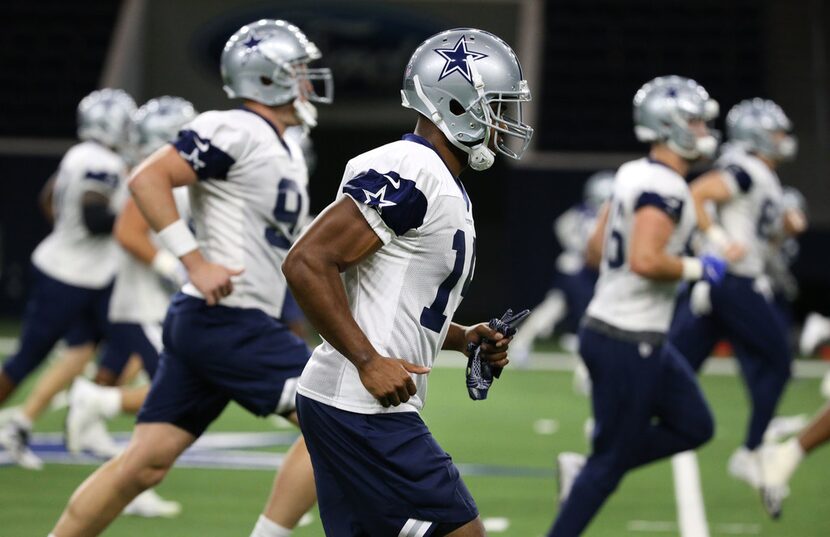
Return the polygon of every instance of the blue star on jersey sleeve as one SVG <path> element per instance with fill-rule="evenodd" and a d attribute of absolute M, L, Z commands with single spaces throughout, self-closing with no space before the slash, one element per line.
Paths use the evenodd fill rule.
<path fill-rule="evenodd" d="M 671 196 L 667 196 L 651 191 L 642 192 L 637 201 L 634 208 L 635 212 L 640 209 L 647 206 L 654 207 L 664 212 L 675 224 L 678 223 L 682 215 L 684 201 L 679 198 Z"/>
<path fill-rule="evenodd" d="M 399 236 L 422 225 L 425 217 L 428 205 L 426 197 L 417 187 L 414 181 L 403 178 L 397 173 L 392 171 L 381 173 L 373 169 L 358 174 L 343 185 L 343 193 L 353 198 L 356 202 L 365 204 L 376 211 L 388 228 Z"/>
<path fill-rule="evenodd" d="M 212 144 L 210 139 L 202 138 L 195 131 L 187 129 L 179 132 L 178 138 L 173 144 L 180 156 L 188 162 L 201 180 L 212 179 L 226 179 L 228 171 L 235 161 L 232 157 Z"/>

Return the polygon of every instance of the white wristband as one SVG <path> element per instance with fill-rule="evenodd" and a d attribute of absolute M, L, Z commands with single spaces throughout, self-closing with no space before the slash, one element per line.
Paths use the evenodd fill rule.
<path fill-rule="evenodd" d="M 705 232 L 706 239 L 714 246 L 718 249 L 722 251 L 726 249 L 732 241 L 730 239 L 728 235 L 723 228 L 713 223 Z"/>
<path fill-rule="evenodd" d="M 682 272 L 681 279 L 688 281 L 695 281 L 700 280 L 703 276 L 703 264 L 700 259 L 692 257 L 681 257 L 682 267 Z"/>
<path fill-rule="evenodd" d="M 192 233 L 185 222 L 180 219 L 166 227 L 158 233 L 158 238 L 163 247 L 174 255 L 179 258 L 197 249 L 198 245 Z"/>
<path fill-rule="evenodd" d="M 159 249 L 151 262 L 151 266 L 154 271 L 164 277 L 171 279 L 176 279 L 178 268 L 180 261 L 172 254 L 168 251 L 163 249 Z"/>

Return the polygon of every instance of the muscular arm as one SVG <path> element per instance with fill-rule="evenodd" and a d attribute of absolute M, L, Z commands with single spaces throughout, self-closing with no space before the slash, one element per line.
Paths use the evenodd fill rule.
<path fill-rule="evenodd" d="M 340 273 L 372 255 L 382 246 L 382 242 L 368 224 L 358 208 L 351 199 L 343 198 L 331 205 L 319 215 L 290 251 L 283 264 L 282 270 L 293 295 L 311 323 L 325 339 L 358 369 L 361 381 L 368 392 L 384 406 L 396 406 L 416 393 L 416 387 L 409 373 L 427 373 L 429 369 L 411 364 L 403 360 L 380 356 L 352 316 Z"/>
<path fill-rule="evenodd" d="M 176 151 L 173 146 L 166 146 L 143 161 L 133 173 L 129 182 L 129 187 L 136 204 L 146 220 L 154 230 L 160 231 L 180 218 L 173 195 L 173 188 L 194 184 L 198 179 L 196 173 Z"/>
<path fill-rule="evenodd" d="M 117 219 L 114 228 L 114 236 L 123 248 L 134 257 L 146 264 L 150 265 L 158 252 L 158 250 L 152 242 L 149 235 L 150 227 L 133 200 L 129 199 Z"/>
<path fill-rule="evenodd" d="M 161 231 L 180 219 L 173 193 L 173 187 L 195 184 L 198 178 L 195 172 L 177 152 L 173 146 L 166 146 L 156 152 L 140 164 L 131 177 L 129 186 L 136 204 L 146 220 L 154 230 Z M 224 297 L 229 295 L 234 289 L 230 277 L 241 273 L 243 269 L 232 269 L 206 261 L 198 248 L 180 255 L 180 259 L 187 269 L 190 281 L 203 295 L 208 305 L 215 305 Z"/>
<path fill-rule="evenodd" d="M 587 266 L 594 268 L 598 268 L 601 262 L 603 250 L 603 244 L 610 208 L 610 203 L 606 202 L 600 209 L 594 229 L 586 247 L 585 254 L 585 262 Z"/>
<path fill-rule="evenodd" d="M 629 252 L 629 264 L 632 271 L 648 279 L 666 281 L 672 281 L 679 280 L 683 273 L 683 264 L 680 257 L 674 256 L 666 253 L 665 248 L 675 227 L 674 223 L 666 213 L 656 207 L 646 206 L 641 208 L 635 212 Z"/>
<path fill-rule="evenodd" d="M 784 212 L 783 221 L 783 226 L 785 234 L 789 236 L 796 236 L 806 231 L 808 224 L 805 213 L 798 209 L 789 209 Z"/>
<path fill-rule="evenodd" d="M 733 195 L 724 179 L 721 171 L 714 170 L 700 176 L 691 183 L 690 188 L 697 218 L 697 223 L 698 227 L 701 231 L 706 232 L 712 224 L 711 218 L 705 208 L 707 200 L 719 204 L 725 203 L 731 199 Z"/>
<path fill-rule="evenodd" d="M 307 231 L 291 249 L 283 264 L 282 269 L 293 295 L 311 323 L 327 341 L 359 369 L 379 355 L 352 316 L 340 273 L 376 252 L 383 245 L 351 199 L 344 198 L 329 206 L 314 222 Z"/>
<path fill-rule="evenodd" d="M 452 350 L 464 353 L 466 351 L 467 341 L 465 335 L 467 327 L 461 325 L 453 322 L 451 322 L 445 339 L 442 346 L 442 350 Z"/>

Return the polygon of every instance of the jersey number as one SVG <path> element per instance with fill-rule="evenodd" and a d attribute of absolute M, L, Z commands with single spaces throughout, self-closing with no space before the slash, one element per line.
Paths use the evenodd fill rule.
<path fill-rule="evenodd" d="M 285 225 L 288 231 L 289 236 L 293 238 L 296 228 L 302 206 L 302 195 L 299 187 L 296 182 L 290 179 L 284 178 L 278 183 L 276 203 L 273 212 L 274 219 L 278 222 Z M 265 238 L 272 246 L 283 249 L 289 249 L 292 243 L 291 238 L 287 237 L 278 228 L 272 227 L 268 227 L 265 231 Z"/>
<path fill-rule="evenodd" d="M 621 267 L 625 261 L 625 244 L 623 235 L 620 231 L 612 227 L 607 239 L 604 249 L 607 254 L 607 260 L 609 268 L 615 269 Z M 621 219 L 623 215 L 622 204 L 618 204 L 615 208 L 615 214 L 613 220 Z"/>
<path fill-rule="evenodd" d="M 440 334 L 447 317 L 445 313 L 451 292 L 459 282 L 463 272 L 466 254 L 466 237 L 463 230 L 457 230 L 453 238 L 452 248 L 455 252 L 455 259 L 452 271 L 439 286 L 436 297 L 430 306 L 423 308 L 420 319 L 420 324 L 426 328 Z M 475 260 L 475 240 L 474 242 L 470 270 L 462 289 L 462 297 L 466 291 L 472 279 Z"/>
<path fill-rule="evenodd" d="M 778 217 L 778 211 L 776 206 L 771 200 L 767 198 L 762 203 L 756 230 L 759 237 L 766 239 L 771 238 L 775 233 L 775 227 Z"/>

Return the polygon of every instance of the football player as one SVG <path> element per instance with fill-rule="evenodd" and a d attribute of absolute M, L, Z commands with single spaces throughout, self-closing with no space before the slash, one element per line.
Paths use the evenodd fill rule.
<path fill-rule="evenodd" d="M 735 350 L 750 396 L 752 408 L 744 442 L 728 460 L 729 473 L 757 488 L 760 478 L 756 449 L 761 443 L 790 375 L 791 355 L 786 328 L 775 311 L 770 290 L 760 279 L 771 242 L 777 237 L 781 225 L 792 235 L 804 227 L 789 213 L 784 213 L 782 224 L 782 189 L 775 170 L 781 162 L 793 158 L 797 149 L 796 140 L 790 133 L 792 124 L 780 107 L 770 100 L 753 99 L 740 102 L 731 109 L 726 120 L 728 137 L 732 149 L 722 154 L 713 170 L 695 179 L 690 186 L 700 229 L 704 235 L 709 248 L 729 261 L 728 273 L 720 286 L 712 288 L 706 283 L 694 285 L 680 297 L 670 333 L 670 340 L 688 360 L 694 370 L 698 371 L 719 339 L 727 337 Z M 717 205 L 718 222 L 712 219 L 706 209 L 708 202 Z"/>
<path fill-rule="evenodd" d="M 315 350 L 301 378 L 297 396 L 299 420 L 313 463 L 323 526 L 329 537 L 364 536 L 484 536 L 484 529 L 475 504 L 450 457 L 438 445 L 419 415 L 427 394 L 427 374 L 441 348 L 467 353 L 468 343 L 490 340 L 481 347 L 485 359 L 498 366 L 507 365 L 507 339 L 484 324 L 465 327 L 451 320 L 473 276 L 476 238 L 471 201 L 458 175 L 468 167 L 479 172 L 491 167 L 497 153 L 519 159 L 530 141 L 532 129 L 522 122 L 521 105 L 531 97 L 515 53 L 503 40 L 485 31 L 464 28 L 446 31 L 429 38 L 416 49 L 405 70 L 401 104 L 419 113 L 414 133 L 353 158 L 347 164 L 336 201 L 319 215 L 289 253 L 282 270 L 305 315 L 325 340 Z"/>
<path fill-rule="evenodd" d="M 186 271 L 180 261 L 171 253 L 159 247 L 157 240 L 132 200 L 127 199 L 115 224 L 114 236 L 128 254 L 122 257 L 109 306 L 110 332 L 104 357 L 115 355 L 111 360 L 124 361 L 134 353 L 140 357 L 145 370 L 151 378 L 156 371 L 161 344 L 161 327 L 172 292 L 186 282 Z M 137 413 L 149 388 L 114 388 L 97 386 L 79 377 L 70 392 L 70 407 L 66 421 L 67 447 L 74 454 L 86 449 L 100 455 L 100 435 L 91 434 L 103 425 L 101 418 L 114 416 L 121 411 Z M 193 119 L 196 113 L 191 103 L 181 98 L 166 96 L 146 102 L 134 115 L 136 155 L 140 160 L 148 157 L 158 149 L 176 138 L 180 128 Z M 183 218 L 188 219 L 189 207 L 186 188 L 179 188 L 173 191 L 178 212 Z M 117 453 L 104 453 L 110 457 Z"/>
<path fill-rule="evenodd" d="M 614 172 L 605 170 L 595 173 L 588 178 L 584 187 L 583 200 L 560 215 L 554 223 L 554 231 L 562 250 L 556 261 L 556 275 L 551 289 L 541 304 L 537 305 L 511 343 L 511 360 L 518 366 L 527 365 L 534 340 L 552 332 L 556 324 L 568 316 L 574 326 L 578 325 L 590 301 L 598 274 L 596 268 L 585 264 L 585 248 L 596 224 L 600 209 L 611 195 L 613 188 Z"/>
<path fill-rule="evenodd" d="M 114 235 L 128 255 L 122 257 L 110 302 L 109 313 L 110 328 L 104 359 L 115 354 L 112 360 L 120 363 L 132 355 L 139 356 L 146 372 L 152 378 L 156 371 L 161 347 L 161 327 L 172 292 L 186 282 L 186 272 L 180 261 L 171 253 L 161 248 L 133 201 L 128 198 L 115 224 Z M 104 421 L 122 412 L 136 414 L 150 389 L 147 385 L 135 388 L 101 386 L 78 377 L 69 393 L 69 409 L 65 422 L 67 448 L 73 453 L 85 451 L 109 458 L 117 455 L 120 450 L 108 437 Z M 181 98 L 167 96 L 145 102 L 134 115 L 136 156 L 140 160 L 148 157 L 159 148 L 176 139 L 179 129 L 195 117 L 196 113 L 191 103 Z M 123 511 L 126 515 L 175 517 L 182 509 L 178 503 L 162 499 L 151 488 L 135 498 Z M 177 210 L 184 219 L 190 214 L 186 187 L 174 189 Z"/>
<path fill-rule="evenodd" d="M 118 247 L 111 236 L 118 194 L 126 173 L 126 163 L 119 153 L 127 147 L 131 118 L 136 106 L 133 99 L 122 90 L 103 89 L 92 92 L 81 101 L 78 107 L 78 135 L 81 141 L 66 153 L 56 174 L 50 194 L 54 224 L 53 230 L 38 246 L 32 256 L 35 281 L 28 300 L 18 350 L 4 363 L 0 372 L 0 402 L 5 401 L 29 373 L 39 366 L 60 339 L 66 338 L 73 351 L 64 357 L 64 365 L 47 375 L 35 391 L 31 402 L 0 431 L 0 443 L 21 466 L 38 469 L 42 463 L 27 446 L 33 419 L 39 415 L 53 395 L 79 371 L 91 356 L 90 341 L 100 339 L 107 331 L 107 308 L 119 257 Z M 124 363 L 115 366 L 114 380 Z"/>
<path fill-rule="evenodd" d="M 589 372 L 595 425 L 592 437 L 592 454 L 586 459 L 565 452 L 559 456 L 560 510 L 548 536 L 556 537 L 580 535 L 628 471 L 679 452 L 697 448 L 713 436 L 713 419 L 691 368 L 666 337 L 672 313 L 678 282 L 705 280 L 716 284 L 726 271 L 723 260 L 710 256 L 698 258 L 682 255 L 697 221 L 685 177 L 693 161 L 712 155 L 718 144 L 706 125 L 717 115 L 717 104 L 694 80 L 668 75 L 648 82 L 635 95 L 633 105 L 636 138 L 652 145 L 647 157 L 626 163 L 618 169 L 608 211 L 604 211 L 588 247 L 590 256 L 601 257 L 600 274 L 593 298 L 587 310 L 580 333 L 580 353 Z"/>
<path fill-rule="evenodd" d="M 826 406 L 800 434 L 785 442 L 763 445 L 759 451 L 761 482 L 760 486 L 764 507 L 773 518 L 778 518 L 781 513 L 783 500 L 789 495 L 789 481 L 804 458 L 815 449 L 830 441 L 830 406 Z"/>
<path fill-rule="evenodd" d="M 276 413 L 295 420 L 294 404 L 297 379 L 311 351 L 280 319 L 288 289 L 279 269 L 308 206 L 306 166 L 299 147 L 282 136 L 286 126 L 316 125 L 316 110 L 311 101 L 331 102 L 331 71 L 308 66 L 321 57 L 319 49 L 296 27 L 284 21 L 262 20 L 240 28 L 228 41 L 220 59 L 227 96 L 244 100 L 240 109 L 202 113 L 182 130 L 174 144 L 163 147 L 140 165 L 129 182 L 134 201 L 152 228 L 157 231 L 160 245 L 182 261 L 190 280 L 174 298 L 166 316 L 163 335 L 164 348 L 150 392 L 141 409 L 131 442 L 122 454 L 103 465 L 78 489 L 52 532 L 57 537 L 99 534 L 136 495 L 161 481 L 180 454 L 196 440 L 232 399 L 258 417 Z M 257 537 L 286 537 L 315 501 L 313 474 L 303 439 L 299 439 L 286 455 L 270 499 L 252 534 Z M 187 185 L 196 237 L 176 210 L 173 188 Z M 314 93 L 314 81 L 325 90 L 323 94 Z"/>

